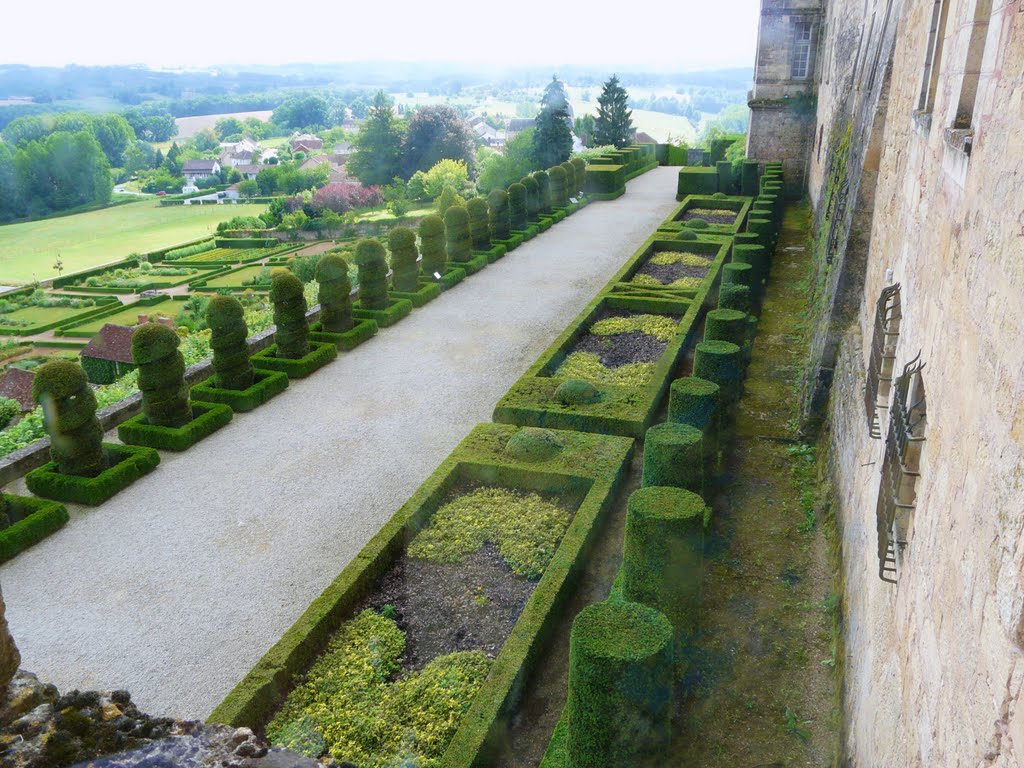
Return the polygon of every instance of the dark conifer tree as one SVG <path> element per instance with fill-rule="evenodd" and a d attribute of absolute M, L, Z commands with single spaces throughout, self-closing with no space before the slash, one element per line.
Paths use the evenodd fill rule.
<path fill-rule="evenodd" d="M 619 148 L 632 144 L 635 137 L 635 129 L 631 121 L 631 112 L 628 108 L 628 94 L 619 84 L 617 76 L 613 75 L 604 85 L 598 100 L 599 105 L 594 128 L 594 141 L 597 146 L 613 145 Z"/>
<path fill-rule="evenodd" d="M 567 97 L 562 83 L 554 76 L 547 86 L 541 100 L 541 108 L 538 114 L 533 139 L 533 150 L 538 165 L 543 169 L 550 168 L 563 162 L 569 158 L 572 148 L 572 138 Z"/>

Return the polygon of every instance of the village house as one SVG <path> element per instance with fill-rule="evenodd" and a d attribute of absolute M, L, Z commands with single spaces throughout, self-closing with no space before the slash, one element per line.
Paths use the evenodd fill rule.
<path fill-rule="evenodd" d="M 319 138 L 310 134 L 301 134 L 293 137 L 290 142 L 291 148 L 293 153 L 298 152 L 310 153 L 323 151 L 323 141 Z"/>
<path fill-rule="evenodd" d="M 221 166 L 218 160 L 188 160 L 183 164 L 182 174 L 185 178 L 187 182 L 192 183 L 205 179 L 220 173 Z"/>

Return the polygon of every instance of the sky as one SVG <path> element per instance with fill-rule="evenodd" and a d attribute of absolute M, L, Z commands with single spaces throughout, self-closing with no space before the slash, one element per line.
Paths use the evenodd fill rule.
<path fill-rule="evenodd" d="M 11 2 L 2 14 L 5 28 L 26 33 L 4 35 L 0 63 L 42 66 L 136 64 L 168 68 L 255 64 L 268 65 L 385 60 L 454 62 L 464 64 L 488 62 L 498 66 L 596 64 L 632 70 L 705 69 L 753 65 L 760 0 L 680 0 L 639 5 L 541 0 L 472 0 L 363 2 L 310 0 L 294 4 L 261 0 L 223 3 L 180 0 L 164 3 L 129 0 L 49 0 L 42 9 L 33 3 Z M 40 11 L 47 20 L 40 26 Z"/>

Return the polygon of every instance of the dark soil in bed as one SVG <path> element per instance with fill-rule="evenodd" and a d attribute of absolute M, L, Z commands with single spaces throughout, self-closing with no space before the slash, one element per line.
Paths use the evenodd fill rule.
<path fill-rule="evenodd" d="M 640 268 L 637 273 L 647 275 L 659 280 L 664 286 L 684 277 L 704 278 L 709 270 L 705 267 L 691 266 L 676 262 L 668 265 L 646 264 Z"/>
<path fill-rule="evenodd" d="M 607 368 L 616 368 L 629 363 L 652 362 L 659 360 L 668 344 L 646 333 L 634 331 L 606 336 L 591 334 L 584 335 L 573 349 L 573 352 L 585 352 L 597 354 L 603 366 Z"/>
<path fill-rule="evenodd" d="M 710 213 L 696 213 L 689 211 L 685 212 L 677 221 L 689 221 L 695 219 L 702 219 L 706 221 L 710 224 L 732 225 L 735 221 L 737 213 L 732 211 L 724 210 L 720 212 Z"/>

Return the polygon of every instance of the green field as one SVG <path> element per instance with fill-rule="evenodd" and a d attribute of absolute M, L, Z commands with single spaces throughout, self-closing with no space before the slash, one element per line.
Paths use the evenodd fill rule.
<path fill-rule="evenodd" d="M 114 314 L 88 321 L 65 329 L 74 331 L 76 335 L 88 333 L 90 336 L 98 332 L 107 323 L 122 325 L 133 326 L 137 324 L 139 314 L 145 314 L 154 317 L 160 315 L 167 317 L 176 317 L 184 302 L 176 302 L 169 298 L 156 304 L 149 306 L 136 306 L 128 308 Z"/>
<path fill-rule="evenodd" d="M 23 331 L 34 326 L 47 325 L 55 321 L 70 319 L 82 314 L 94 311 L 98 308 L 90 305 L 89 307 L 26 307 L 0 316 L 0 334 Z M 21 321 L 14 326 L 4 324 L 6 320 Z M 33 324 L 30 326 L 21 326 L 20 322 L 27 322 Z"/>
<path fill-rule="evenodd" d="M 0 226 L 0 285 L 15 285 L 57 277 L 53 265 L 59 253 L 66 274 L 83 270 L 123 259 L 134 252 L 143 252 L 188 241 L 214 232 L 217 223 L 235 216 L 257 216 L 266 206 L 248 204 L 208 206 L 159 206 L 153 199 L 66 217 Z"/>
<path fill-rule="evenodd" d="M 221 276 L 212 279 L 203 287 L 195 289 L 199 292 L 220 288 L 243 289 L 247 286 L 243 286 L 244 281 L 254 278 L 265 268 L 261 265 L 245 267 Z M 268 290 L 267 286 L 260 288 L 248 286 L 254 290 Z"/>

